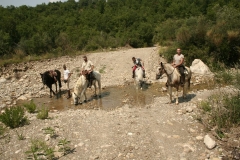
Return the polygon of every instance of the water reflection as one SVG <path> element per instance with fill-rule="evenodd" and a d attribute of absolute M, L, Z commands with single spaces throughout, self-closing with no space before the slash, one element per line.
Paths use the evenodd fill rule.
<path fill-rule="evenodd" d="M 56 96 L 53 98 L 49 98 L 48 96 L 40 98 L 33 98 L 34 101 L 39 107 L 44 106 L 49 107 L 50 110 L 55 110 L 78 109 L 96 109 L 111 110 L 123 106 L 125 103 L 133 107 L 143 107 L 149 104 L 151 104 L 155 96 L 166 96 L 168 92 L 163 92 L 162 89 L 165 85 L 164 83 L 156 83 L 152 84 L 145 84 L 144 90 L 136 90 L 133 84 L 128 84 L 121 86 L 117 86 L 107 87 L 102 90 L 102 98 L 93 97 L 93 89 L 88 89 L 87 94 L 88 102 L 81 104 L 75 106 L 72 102 L 72 99 L 66 99 L 67 93 L 63 91 L 61 95 Z M 191 85 L 190 91 L 197 91 L 203 89 L 210 89 L 214 88 L 214 85 L 207 83 L 195 86 Z M 19 101 L 18 104 L 25 103 L 20 101 Z M 178 95 L 181 96 L 181 93 Z M 175 92 L 175 88 L 173 91 Z"/>

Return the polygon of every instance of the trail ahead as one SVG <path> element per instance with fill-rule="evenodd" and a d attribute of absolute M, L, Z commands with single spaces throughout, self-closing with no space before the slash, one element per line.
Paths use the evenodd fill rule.
<path fill-rule="evenodd" d="M 170 104 L 166 104 L 168 97 L 164 96 L 153 95 L 153 102 L 143 107 L 135 107 L 128 103 L 116 109 L 109 111 L 98 109 L 89 110 L 72 108 L 66 111 L 60 112 L 58 111 L 49 113 L 50 119 L 40 120 L 36 118 L 36 114 L 27 114 L 31 124 L 9 131 L 11 137 L 8 143 L 3 139 L 0 140 L 2 144 L 0 149 L 1 159 L 7 160 L 12 159 L 26 159 L 26 151 L 30 149 L 31 144 L 31 140 L 36 139 L 44 141 L 57 152 L 53 153 L 61 159 L 81 159 L 85 160 L 92 159 L 116 159 L 120 160 L 125 159 L 148 160 L 190 160 L 194 159 L 199 160 L 208 159 L 217 160 L 223 151 L 219 145 L 212 150 L 208 150 L 204 144 L 203 139 L 206 134 L 202 125 L 196 121 L 197 104 L 201 101 L 213 93 L 217 92 L 221 89 L 209 90 L 205 90 L 207 89 L 189 93 L 185 101 L 180 98 L 180 105 Z M 35 97 L 47 96 L 49 93 L 48 89 L 40 90 L 42 86 L 39 73 L 51 69 L 57 69 L 61 70 L 64 63 L 73 73 L 70 87 L 72 88 L 78 77 L 77 72 L 82 63 L 82 56 L 76 57 L 63 57 L 46 61 L 15 65 L 4 69 L 1 79 L 5 78 L 4 85 L 1 85 L 3 103 L 10 102 L 5 105 L 14 104 L 17 98 L 24 96 L 28 99 Z M 88 58 L 96 65 L 95 70 L 102 70 L 102 84 L 103 88 L 108 86 L 123 85 L 127 82 L 132 82 L 131 73 L 132 62 L 131 59 L 134 56 L 143 59 L 145 65 L 147 80 L 150 83 L 161 83 L 155 80 L 156 69 L 161 59 L 158 54 L 160 47 L 153 47 L 151 48 L 129 49 L 114 51 L 87 54 Z M 66 155 L 62 155 L 57 145 L 59 141 L 65 138 L 70 141 L 70 146 L 73 152 Z M 24 65 L 29 67 L 26 72 L 17 73 L 20 78 L 8 78 L 14 76 L 11 69 L 24 67 Z M 48 127 L 55 128 L 57 138 L 50 138 L 42 129 Z M 25 136 L 25 140 L 20 141 L 15 131 Z M 14 93 L 14 96 L 10 96 L 10 93 Z"/>

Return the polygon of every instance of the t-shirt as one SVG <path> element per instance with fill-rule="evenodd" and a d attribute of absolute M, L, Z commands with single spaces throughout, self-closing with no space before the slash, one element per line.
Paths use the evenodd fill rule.
<path fill-rule="evenodd" d="M 181 59 L 184 59 L 184 55 L 183 54 L 177 55 L 179 54 L 175 54 L 174 57 L 174 61 L 176 65 L 177 65 L 181 63 Z"/>
<path fill-rule="evenodd" d="M 87 71 L 91 70 L 91 67 L 93 64 L 89 59 L 86 63 L 85 60 L 82 64 L 82 68 L 83 70 L 87 70 Z"/>
<path fill-rule="evenodd" d="M 136 60 L 134 64 L 137 65 L 141 65 L 141 59 L 140 58 L 136 58 Z"/>
<path fill-rule="evenodd" d="M 64 69 L 64 80 L 67 80 L 69 76 L 70 72 L 67 68 L 65 71 Z"/>

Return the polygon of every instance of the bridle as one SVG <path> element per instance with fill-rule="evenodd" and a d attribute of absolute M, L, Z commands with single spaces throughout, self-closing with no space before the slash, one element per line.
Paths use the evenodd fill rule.
<path fill-rule="evenodd" d="M 79 100 L 80 98 L 74 91 L 73 93 Z"/>

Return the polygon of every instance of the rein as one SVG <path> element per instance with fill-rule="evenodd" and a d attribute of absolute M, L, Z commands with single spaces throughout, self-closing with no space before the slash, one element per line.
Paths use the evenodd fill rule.
<path fill-rule="evenodd" d="M 165 72 L 168 76 L 172 75 L 175 69 L 174 67 L 173 71 L 169 74 L 168 74 L 164 67 L 163 68 Z"/>
<path fill-rule="evenodd" d="M 75 96 L 79 99 L 81 98 L 74 92 L 73 92 Z"/>

